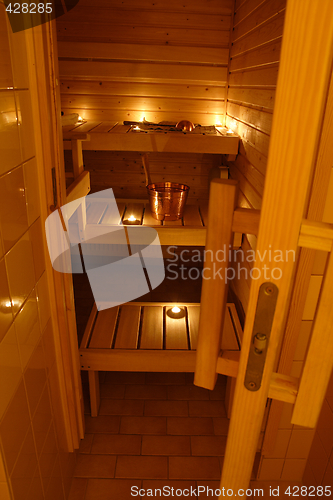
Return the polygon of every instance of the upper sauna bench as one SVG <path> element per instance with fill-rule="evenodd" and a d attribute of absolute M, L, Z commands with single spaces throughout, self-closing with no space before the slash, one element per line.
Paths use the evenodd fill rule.
<path fill-rule="evenodd" d="M 71 141 L 76 140 L 83 141 L 82 146 L 82 150 L 115 151 L 132 151 L 155 152 L 182 153 L 201 153 L 214 154 L 237 155 L 238 151 L 239 137 L 235 134 L 228 132 L 226 128 L 204 127 L 197 126 L 192 132 L 174 131 L 167 131 L 162 127 L 155 127 L 155 130 L 142 130 L 135 127 L 135 125 L 128 125 L 116 124 L 112 122 L 102 122 L 86 121 L 76 125 L 71 125 L 63 127 L 64 149 L 72 149 Z"/>

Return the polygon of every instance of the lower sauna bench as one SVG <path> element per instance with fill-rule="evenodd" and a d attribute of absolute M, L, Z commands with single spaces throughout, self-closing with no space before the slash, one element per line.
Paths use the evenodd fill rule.
<path fill-rule="evenodd" d="M 84 335 L 79 349 L 81 370 L 88 370 L 91 411 L 92 416 L 98 415 L 100 401 L 99 392 L 99 371 L 178 372 L 194 372 L 199 322 L 200 304 L 149 303 L 132 302 L 98 312 L 95 303 L 90 315 Z M 221 346 L 222 351 L 239 351 L 242 331 L 234 303 L 228 303 L 227 308 Z M 167 315 L 167 311 L 176 305 L 185 309 L 185 316 L 179 319 L 171 318 Z"/>

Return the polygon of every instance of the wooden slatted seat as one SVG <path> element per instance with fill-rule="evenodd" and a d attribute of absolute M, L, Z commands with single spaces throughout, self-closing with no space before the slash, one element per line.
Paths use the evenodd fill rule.
<path fill-rule="evenodd" d="M 120 306 L 98 312 L 94 304 L 79 350 L 81 369 L 88 370 L 92 416 L 97 416 L 99 405 L 99 388 L 98 371 L 135 371 L 168 372 L 194 372 L 199 322 L 200 304 L 144 303 L 132 302 Z M 239 351 L 242 337 L 242 330 L 234 304 L 227 304 L 227 312 L 225 320 L 221 350 L 226 351 Z M 186 315 L 179 319 L 170 318 L 166 312 L 175 305 L 184 308 Z"/>

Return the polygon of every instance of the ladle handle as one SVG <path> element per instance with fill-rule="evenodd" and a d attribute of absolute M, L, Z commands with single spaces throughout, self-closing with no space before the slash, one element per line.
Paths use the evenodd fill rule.
<path fill-rule="evenodd" d="M 146 186 L 147 186 L 152 183 L 151 182 L 150 174 L 149 169 L 149 165 L 148 154 L 146 153 L 141 153 L 142 162 L 145 173 L 146 182 Z"/>

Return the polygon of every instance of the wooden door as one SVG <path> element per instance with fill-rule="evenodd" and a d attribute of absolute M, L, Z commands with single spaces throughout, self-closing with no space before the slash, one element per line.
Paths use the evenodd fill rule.
<path fill-rule="evenodd" d="M 231 489 L 236 497 L 238 490 L 248 488 L 266 404 L 268 397 L 295 404 L 292 423 L 315 427 L 332 368 L 333 352 L 332 328 L 333 254 L 329 259 L 313 330 L 311 342 L 301 380 L 274 373 L 281 344 L 296 267 L 292 255 L 297 255 L 299 246 L 331 251 L 333 232 L 332 225 L 304 220 L 327 98 L 332 65 L 333 39 L 333 3 L 329 0 L 316 4 L 309 0 L 288 0 L 284 34 L 263 203 L 260 219 L 255 265 L 257 278 L 252 280 L 243 341 L 239 362 L 219 353 L 220 335 L 226 292 L 225 282 L 204 281 L 203 286 L 195 384 L 212 389 L 217 372 L 237 376 L 235 394 L 220 488 Z M 229 243 L 231 235 L 237 224 L 233 207 L 236 195 L 234 183 L 221 183 L 214 188 L 216 201 L 224 196 L 225 202 L 219 207 L 210 202 L 210 223 L 207 234 L 207 244 L 212 246 L 213 250 Z M 255 346 L 259 355 L 266 354 L 259 379 L 254 378 L 248 365 Z M 245 233 L 254 214 L 244 212 L 241 217 Z M 261 333 L 261 328 L 268 329 L 265 343 L 254 344 L 256 335 Z M 207 300 L 214 288 L 219 299 L 215 302 Z M 271 304 L 260 313 L 262 297 Z M 215 210 L 223 211 L 226 219 L 219 221 Z M 271 261 L 276 252 L 283 256 L 283 260 Z M 268 325 L 257 319 L 268 315 Z M 312 404 L 308 405 L 307 393 L 311 395 Z M 208 316 L 215 316 L 212 323 Z M 214 265 L 212 260 L 206 265 Z"/>

